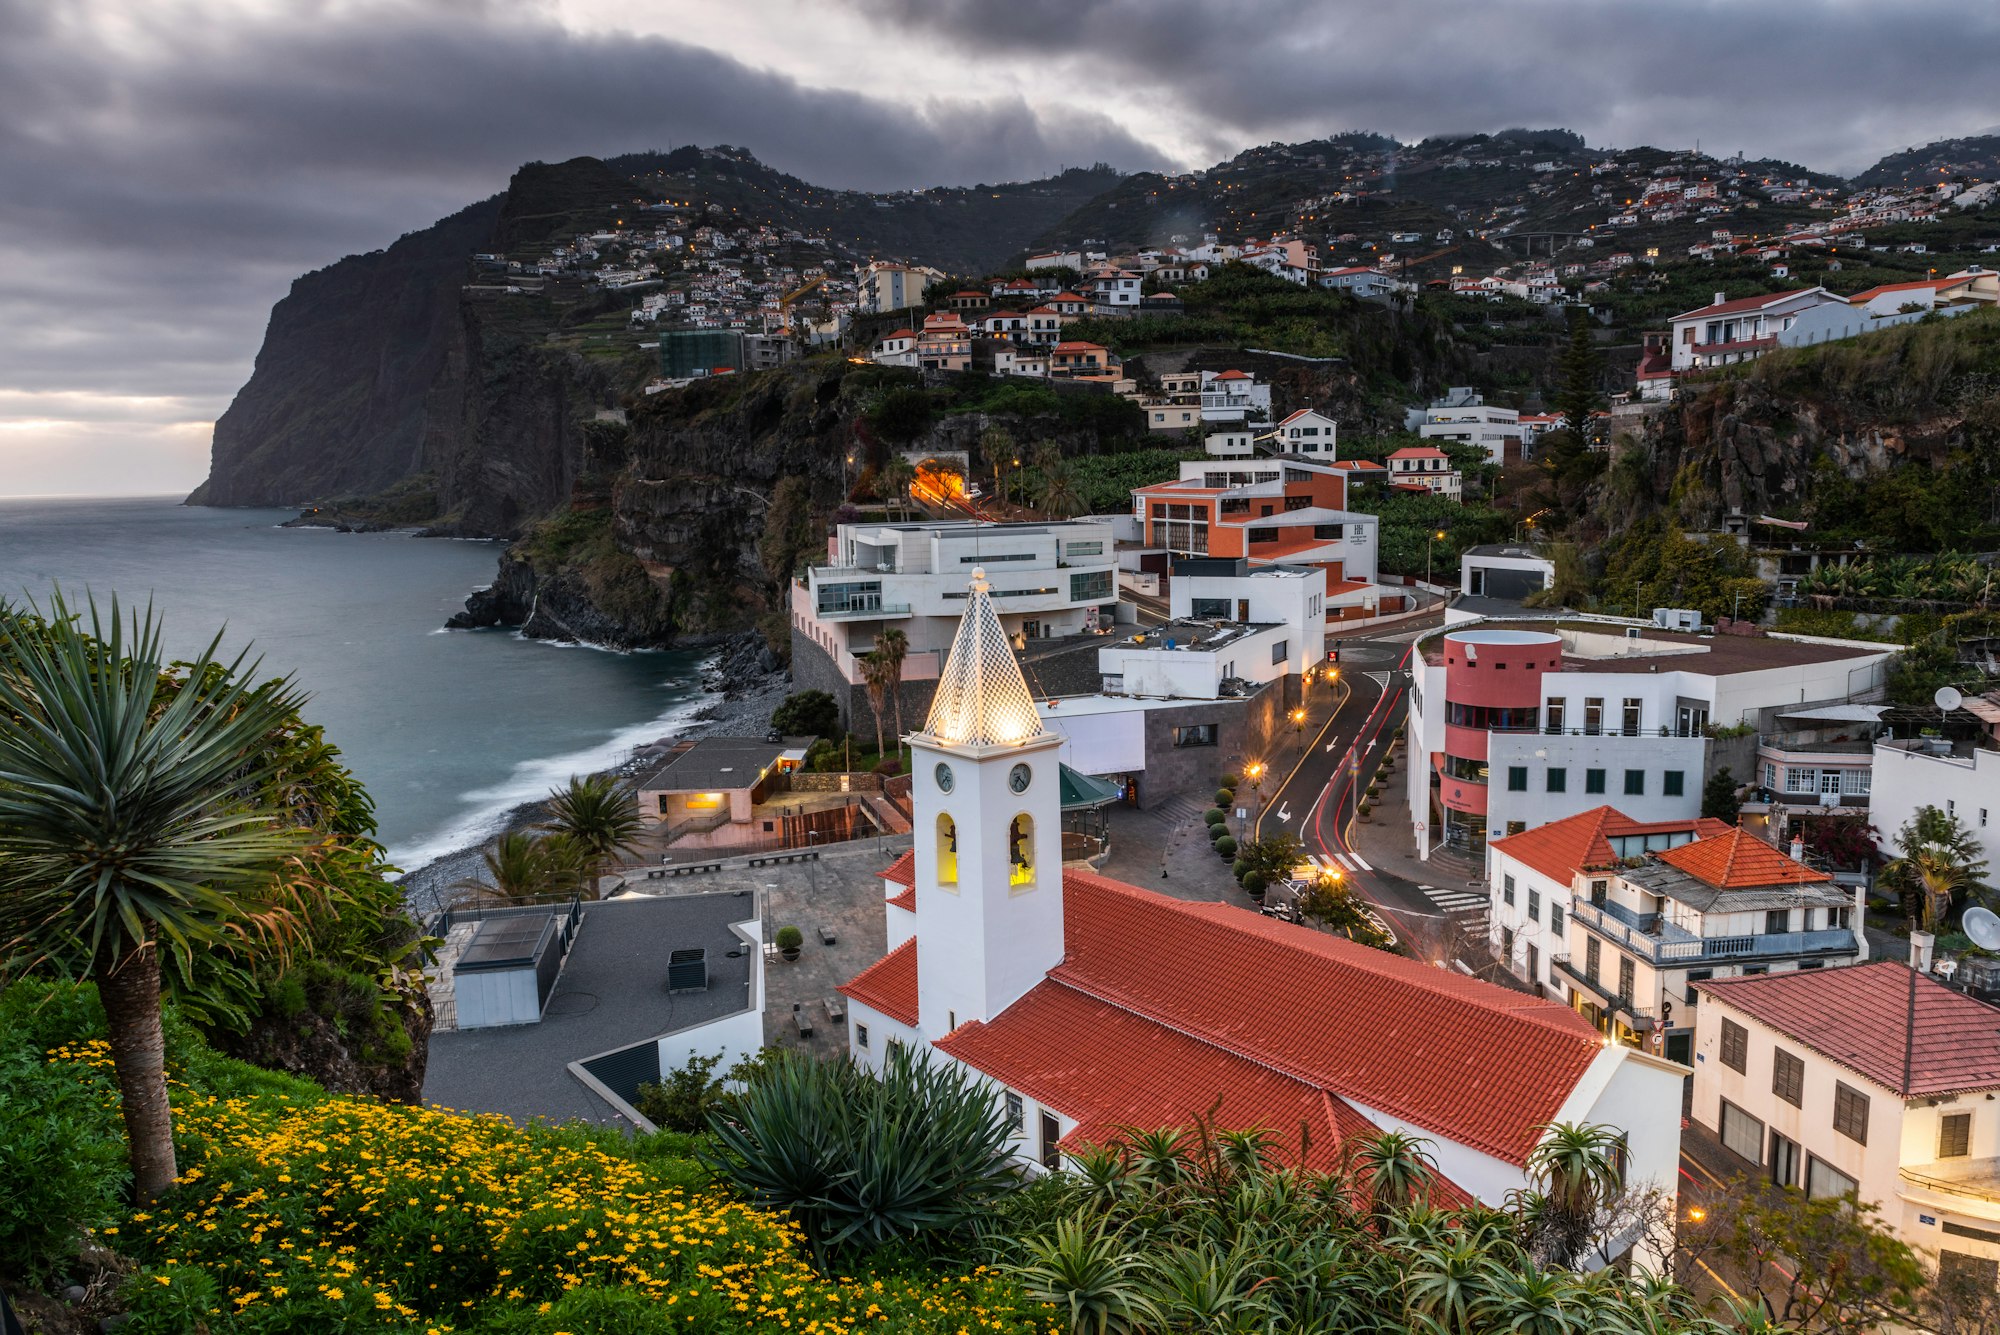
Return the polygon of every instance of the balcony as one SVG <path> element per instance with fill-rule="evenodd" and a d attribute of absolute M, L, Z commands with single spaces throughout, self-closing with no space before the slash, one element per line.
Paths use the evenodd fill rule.
<path fill-rule="evenodd" d="M 1966 1157 L 1900 1167 L 1899 1175 L 1905 1188 L 1954 1199 L 1951 1206 L 1988 1219 L 2000 1219 L 2000 1158 L 1980 1158 Z"/>
<path fill-rule="evenodd" d="M 1574 901 L 1571 906 L 1572 920 L 1658 968 L 1682 968 L 1718 961 L 1732 962 L 1856 953 L 1855 935 L 1849 928 L 1714 937 L 1698 936 L 1656 914 L 1640 914 L 1617 904 L 1594 905 L 1586 901 Z"/>
<path fill-rule="evenodd" d="M 1563 975 L 1578 987 L 1598 1000 L 1602 1010 L 1626 1017 L 1628 1027 L 1637 1032 L 1649 1032 L 1658 1027 L 1658 1016 L 1654 1008 L 1637 1006 L 1633 998 L 1620 995 L 1614 987 L 1590 976 L 1575 966 L 1566 958 L 1559 956 L 1551 960 L 1552 971 Z"/>
<path fill-rule="evenodd" d="M 912 608 L 907 604 L 884 603 L 878 595 L 856 595 L 834 599 L 820 599 L 815 606 L 816 615 L 826 619 L 835 620 L 855 618 L 875 619 L 910 615 Z"/>

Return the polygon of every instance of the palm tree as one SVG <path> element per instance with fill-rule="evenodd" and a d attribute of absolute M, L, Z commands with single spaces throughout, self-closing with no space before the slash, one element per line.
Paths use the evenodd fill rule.
<path fill-rule="evenodd" d="M 1083 510 L 1084 504 L 1076 489 L 1072 471 L 1068 463 L 1058 458 L 1043 468 L 1043 480 L 1038 502 L 1044 514 L 1052 518 L 1061 519 L 1073 517 Z"/>
<path fill-rule="evenodd" d="M 611 775 L 593 775 L 582 777 L 572 776 L 564 789 L 552 791 L 548 803 L 548 818 L 544 828 L 571 841 L 580 853 L 594 883 L 614 854 L 633 852 L 642 824 L 636 795 Z"/>
<path fill-rule="evenodd" d="M 465 878 L 453 887 L 506 899 L 525 899 L 561 888 L 571 875 L 581 870 L 577 846 L 564 836 L 539 837 L 527 831 L 511 831 L 498 836 L 482 855 L 487 878 Z"/>
<path fill-rule="evenodd" d="M 891 455 L 878 472 L 879 486 L 885 506 L 893 505 L 899 514 L 907 516 L 910 488 L 915 478 L 915 470 L 908 460 L 899 455 Z"/>
<path fill-rule="evenodd" d="M 286 678 L 251 686 L 259 662 L 218 659 L 219 635 L 185 668 L 168 671 L 153 610 L 122 619 L 115 598 L 106 617 L 91 603 L 87 632 L 58 592 L 45 618 L 0 610 L 0 958 L 4 975 L 44 968 L 92 978 L 105 1012 L 138 1200 L 149 1203 L 177 1177 L 162 1033 L 162 961 L 170 955 L 184 972 L 198 953 L 272 942 L 281 948 L 300 930 L 303 879 L 283 874 L 305 843 L 262 792 L 278 761 L 264 741 L 294 715 L 305 697 Z"/>
<path fill-rule="evenodd" d="M 859 660 L 875 723 L 878 762 L 887 755 L 883 726 L 885 706 L 896 679 L 889 675 L 889 662 L 879 643 Z"/>
<path fill-rule="evenodd" d="M 1601 1210 L 1617 1197 L 1621 1187 L 1616 1160 L 1622 1141 L 1615 1128 L 1597 1124 L 1553 1123 L 1529 1155 L 1527 1167 L 1542 1199 L 1537 1214 L 1538 1230 L 1553 1262 L 1569 1268 L 1587 1246 Z"/>
<path fill-rule="evenodd" d="M 907 636 L 901 629 L 893 627 L 880 631 L 873 650 L 884 657 L 884 670 L 893 703 L 899 762 L 902 754 L 902 738 L 906 735 L 901 714 L 901 691 L 902 669 L 910 647 Z"/>
<path fill-rule="evenodd" d="M 1969 879 L 1967 870 L 1936 850 L 1926 849 L 1919 852 L 1913 860 L 1916 886 L 1920 889 L 1919 906 L 1923 931 L 1933 931 L 1949 911 L 1956 892 L 1965 886 Z"/>

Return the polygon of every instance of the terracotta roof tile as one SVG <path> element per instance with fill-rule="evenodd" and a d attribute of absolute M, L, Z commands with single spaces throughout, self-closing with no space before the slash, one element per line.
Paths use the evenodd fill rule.
<path fill-rule="evenodd" d="M 879 874 L 881 878 L 901 886 L 914 888 L 915 883 L 915 854 L 913 850 L 905 852 L 893 861 Z"/>
<path fill-rule="evenodd" d="M 1568 1008 L 1226 905 L 1185 903 L 1083 872 L 1064 877 L 1066 957 L 1049 978 L 1349 1100 L 1519 1165 L 1602 1047 L 1598 1033 Z"/>
<path fill-rule="evenodd" d="M 1737 889 L 1831 881 L 1829 873 L 1813 869 L 1781 853 L 1756 836 L 1734 827 L 1712 837 L 1705 837 L 1658 854 L 1659 859 L 1718 889 Z"/>
<path fill-rule="evenodd" d="M 2000 1010 L 1919 975 L 1916 980 L 1915 1043 L 1906 1042 L 1912 973 L 1899 961 L 1881 961 L 1863 965 L 1698 982 L 1703 993 L 1897 1094 L 1912 1098 L 2000 1087 Z M 1906 1053 L 1911 1074 L 1906 1086 L 1904 1076 Z"/>
<path fill-rule="evenodd" d="M 914 1026 L 918 1023 L 918 966 L 917 943 L 914 937 L 888 953 L 875 963 L 835 989 L 853 1000 L 863 1003 L 905 1025 Z"/>
<path fill-rule="evenodd" d="M 898 893 L 887 898 L 885 903 L 914 913 L 916 908 L 916 892 L 913 886 L 904 889 Z"/>
<path fill-rule="evenodd" d="M 1808 288 L 1736 299 L 1691 310 L 1672 318 L 1678 320 L 1709 316 L 1732 314 L 1758 310 L 1775 303 L 1805 295 L 1817 289 Z"/>
<path fill-rule="evenodd" d="M 1579 871 L 1608 866 L 1618 859 L 1608 840 L 1611 836 L 1689 831 L 1703 837 L 1732 829 L 1722 822 L 1710 820 L 1681 820 L 1648 824 L 1635 821 L 1607 804 L 1563 819 L 1490 841 L 1489 847 L 1506 854 L 1553 879 L 1568 885 Z"/>

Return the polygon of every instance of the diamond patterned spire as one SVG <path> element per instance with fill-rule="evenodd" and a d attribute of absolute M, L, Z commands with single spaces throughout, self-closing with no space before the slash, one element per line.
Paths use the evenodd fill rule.
<path fill-rule="evenodd" d="M 946 744 L 978 746 L 1018 744 L 1045 732 L 1011 645 L 991 601 L 984 568 L 973 569 L 965 613 L 940 676 L 925 731 Z"/>

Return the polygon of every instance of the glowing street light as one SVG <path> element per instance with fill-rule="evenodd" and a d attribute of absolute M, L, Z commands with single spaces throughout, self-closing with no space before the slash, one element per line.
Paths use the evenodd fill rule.
<path fill-rule="evenodd" d="M 1306 710 L 1302 707 L 1297 707 L 1292 712 L 1292 719 L 1295 724 L 1295 730 L 1302 733 L 1303 729 L 1303 723 L 1306 717 Z"/>
<path fill-rule="evenodd" d="M 1432 583 L 1432 552 L 1434 543 L 1445 539 L 1447 535 L 1443 529 L 1435 530 L 1427 539 L 1426 552 L 1426 584 Z"/>

